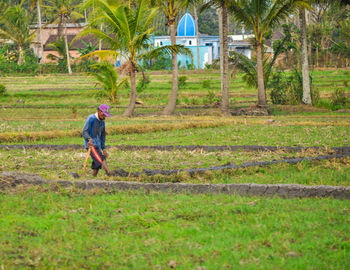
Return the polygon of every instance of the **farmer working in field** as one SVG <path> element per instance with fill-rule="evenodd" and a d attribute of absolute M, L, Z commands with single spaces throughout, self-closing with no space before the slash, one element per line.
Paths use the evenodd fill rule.
<path fill-rule="evenodd" d="M 106 158 L 108 158 L 108 154 L 105 148 L 105 121 L 104 123 L 105 118 L 111 116 L 109 112 L 110 107 L 106 104 L 102 104 L 97 108 L 97 113 L 89 115 L 85 123 L 82 134 L 85 140 L 85 149 L 91 148 L 91 156 L 93 160 L 91 167 L 93 171 L 93 176 L 97 176 L 99 170 L 103 167 L 103 168 L 108 176 L 110 172 L 106 162 Z"/>

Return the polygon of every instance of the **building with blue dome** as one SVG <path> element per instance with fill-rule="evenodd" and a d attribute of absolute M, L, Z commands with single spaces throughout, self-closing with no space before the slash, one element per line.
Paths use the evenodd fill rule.
<path fill-rule="evenodd" d="M 178 36 L 186 37 L 185 36 L 191 37 L 196 36 L 196 23 L 193 17 L 187 12 L 186 13 L 181 19 L 179 22 L 177 29 L 177 32 Z"/>
<path fill-rule="evenodd" d="M 188 11 L 187 11 L 180 20 L 177 27 L 176 44 L 183 45 L 187 48 L 191 50 L 193 57 L 193 65 L 198 69 L 197 56 L 197 46 L 196 27 L 196 23 L 194 19 Z M 201 67 L 204 68 L 206 64 L 212 64 L 215 59 L 219 59 L 220 55 L 220 40 L 219 36 L 214 36 L 199 34 L 198 39 L 200 62 Z M 238 45 L 231 42 L 231 45 L 229 42 L 229 48 L 236 50 L 236 47 L 242 53 L 250 58 L 250 44 L 247 42 L 240 42 Z M 153 36 L 153 45 L 156 47 L 166 46 L 171 44 L 170 36 Z M 180 64 L 180 69 L 182 66 L 186 67 L 191 65 L 191 57 L 178 54 L 178 61 Z"/>

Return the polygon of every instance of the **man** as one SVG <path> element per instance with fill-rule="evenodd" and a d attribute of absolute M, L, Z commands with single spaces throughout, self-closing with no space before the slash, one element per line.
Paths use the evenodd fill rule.
<path fill-rule="evenodd" d="M 85 149 L 91 148 L 91 156 L 93 160 L 91 165 L 92 171 L 93 176 L 97 176 L 99 169 L 103 168 L 108 176 L 110 172 L 106 162 L 106 158 L 108 158 L 108 154 L 105 148 L 105 118 L 111 116 L 109 112 L 110 108 L 107 104 L 102 104 L 97 108 L 97 113 L 89 115 L 85 123 L 82 134 L 84 138 L 85 142 Z"/>

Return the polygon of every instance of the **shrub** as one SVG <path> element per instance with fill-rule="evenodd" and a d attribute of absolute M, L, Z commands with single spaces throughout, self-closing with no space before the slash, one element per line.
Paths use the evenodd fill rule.
<path fill-rule="evenodd" d="M 210 88 L 211 86 L 211 80 L 203 80 L 201 84 L 202 84 L 202 88 Z"/>
<path fill-rule="evenodd" d="M 207 69 L 211 69 L 212 67 L 212 65 L 207 63 L 205 63 L 204 68 Z"/>
<path fill-rule="evenodd" d="M 94 61 L 96 60 L 90 60 L 84 59 L 84 60 L 77 62 L 79 63 L 74 63 L 72 66 L 72 71 L 75 72 L 90 72 L 94 70 L 90 67 L 98 62 Z M 67 72 L 66 67 L 64 72 Z"/>
<path fill-rule="evenodd" d="M 143 67 L 141 67 L 145 70 L 171 70 L 172 68 L 172 61 L 171 56 L 165 53 L 160 53 L 162 54 L 158 56 L 157 59 L 145 59 L 145 61 L 143 61 Z"/>
<path fill-rule="evenodd" d="M 215 97 L 215 93 L 214 91 L 208 90 L 208 92 L 206 96 L 205 95 L 204 103 L 210 104 L 214 104 L 215 103 L 220 102 L 221 99 L 219 97 Z"/>
<path fill-rule="evenodd" d="M 179 88 L 183 88 L 185 86 L 187 82 L 186 82 L 188 78 L 186 77 L 188 76 L 179 76 L 178 81 L 178 86 Z"/>
<path fill-rule="evenodd" d="M 312 104 L 315 105 L 319 103 L 320 99 L 320 95 L 319 90 L 313 87 L 311 87 L 311 94 Z"/>
<path fill-rule="evenodd" d="M 0 96 L 6 96 L 7 94 L 7 90 L 5 86 L 6 85 L 0 84 Z"/>
<path fill-rule="evenodd" d="M 283 105 L 287 104 L 288 100 L 287 91 L 287 85 L 284 79 L 283 78 L 283 73 L 280 71 L 273 73 L 267 86 L 267 88 L 268 88 L 272 89 L 270 93 L 270 96 L 273 104 L 279 104 Z"/>
<path fill-rule="evenodd" d="M 283 72 L 279 71 L 272 74 L 268 84 L 267 88 L 271 89 L 270 96 L 273 104 L 279 104 L 283 105 L 288 104 L 300 104 L 302 101 L 303 92 L 302 75 L 300 71 L 294 70 L 292 74 L 288 76 Z M 313 104 L 317 104 L 319 100 L 319 92 L 312 87 L 312 77 L 310 76 L 311 97 Z"/>
<path fill-rule="evenodd" d="M 182 99 L 182 102 L 186 104 L 186 105 L 190 104 L 190 102 L 189 98 L 186 98 L 186 97 Z"/>
<path fill-rule="evenodd" d="M 53 74 L 59 73 L 58 65 L 54 63 L 47 63 L 39 65 L 38 72 L 41 74 L 51 74 L 55 73 Z"/>
<path fill-rule="evenodd" d="M 193 98 L 191 99 L 190 100 L 190 104 L 193 105 L 200 105 L 200 100 L 197 98 Z"/>
<path fill-rule="evenodd" d="M 345 96 L 345 91 L 342 89 L 337 88 L 332 94 L 331 99 L 331 104 L 335 107 L 339 107 L 339 108 L 347 105 L 348 101 L 348 99 L 346 95 Z"/>
<path fill-rule="evenodd" d="M 16 74 L 21 73 L 21 74 L 25 73 L 26 74 L 30 74 L 34 75 L 37 74 L 39 66 L 39 64 L 35 63 L 26 62 L 21 65 L 16 64 L 18 63 L 12 62 L 1 62 L 0 65 L 0 73 L 5 74 Z"/>
<path fill-rule="evenodd" d="M 142 92 L 147 88 L 151 81 L 150 80 L 149 76 L 145 76 L 141 78 L 140 79 L 137 84 L 136 87 L 136 89 L 137 93 L 141 93 Z"/>

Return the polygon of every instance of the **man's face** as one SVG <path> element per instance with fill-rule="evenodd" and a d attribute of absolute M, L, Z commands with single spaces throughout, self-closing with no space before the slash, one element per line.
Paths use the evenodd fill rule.
<path fill-rule="evenodd" d="M 98 115 L 99 119 L 104 120 L 105 120 L 106 117 L 102 111 L 98 110 Z"/>

